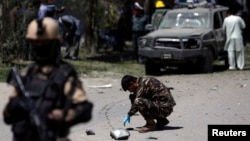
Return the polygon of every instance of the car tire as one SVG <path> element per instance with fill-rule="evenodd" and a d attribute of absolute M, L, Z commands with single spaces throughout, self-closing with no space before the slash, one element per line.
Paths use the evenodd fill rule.
<path fill-rule="evenodd" d="M 224 59 L 224 63 L 225 69 L 228 69 L 229 67 L 229 61 L 227 55 Z"/>
<path fill-rule="evenodd" d="M 213 66 L 214 58 L 213 53 L 211 49 L 207 49 L 207 52 L 205 57 L 200 58 L 197 62 L 198 70 L 202 73 L 212 73 L 213 71 Z"/>
<path fill-rule="evenodd" d="M 160 66 L 156 64 L 149 61 L 146 61 L 145 64 L 145 71 L 146 75 L 159 75 L 160 73 Z"/>

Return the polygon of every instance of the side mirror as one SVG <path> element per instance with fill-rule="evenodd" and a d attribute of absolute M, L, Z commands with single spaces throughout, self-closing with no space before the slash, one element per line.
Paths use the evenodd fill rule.
<path fill-rule="evenodd" d="M 147 31 L 151 31 L 155 30 L 152 24 L 146 24 L 145 29 Z"/>

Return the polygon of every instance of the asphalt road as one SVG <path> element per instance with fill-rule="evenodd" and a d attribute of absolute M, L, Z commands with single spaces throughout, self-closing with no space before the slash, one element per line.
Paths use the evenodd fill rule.
<path fill-rule="evenodd" d="M 122 124 L 123 119 L 130 107 L 130 102 L 128 99 L 128 92 L 122 91 L 120 84 L 120 78 L 83 78 L 82 80 L 89 99 L 94 102 L 93 118 L 90 122 L 81 124 L 73 127 L 71 131 L 70 138 L 74 141 L 109 141 L 113 140 L 110 135 L 111 131 L 119 129 L 128 129 L 130 135 L 128 139 L 130 141 L 207 141 L 208 125 L 211 124 L 239 124 L 250 125 L 250 70 L 245 71 L 226 71 L 209 74 L 197 74 L 175 75 L 168 75 L 156 77 L 170 87 L 175 87 L 172 92 L 177 104 L 174 108 L 174 111 L 168 118 L 170 122 L 163 130 L 144 133 L 139 133 L 133 129 L 140 126 L 143 126 L 145 123 L 144 119 L 139 115 L 131 117 L 131 122 L 124 127 Z M 0 83 L 0 105 L 1 111 L 7 101 L 11 88 L 4 83 Z M 10 127 L 4 124 L 2 119 L 0 122 L 0 137 L 2 141 L 11 141 L 11 134 Z M 92 130 L 96 135 L 87 135 L 85 130 Z M 104 85 L 108 86 L 108 88 L 97 88 Z"/>

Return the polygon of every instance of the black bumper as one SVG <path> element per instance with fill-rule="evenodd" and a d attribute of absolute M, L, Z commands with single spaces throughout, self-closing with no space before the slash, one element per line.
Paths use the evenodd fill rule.
<path fill-rule="evenodd" d="M 161 49 L 143 48 L 139 48 L 138 53 L 138 55 L 143 57 L 144 58 L 151 60 L 155 59 L 158 60 L 176 60 L 184 61 L 189 59 L 196 58 L 200 57 L 205 56 L 207 50 L 205 49 Z"/>

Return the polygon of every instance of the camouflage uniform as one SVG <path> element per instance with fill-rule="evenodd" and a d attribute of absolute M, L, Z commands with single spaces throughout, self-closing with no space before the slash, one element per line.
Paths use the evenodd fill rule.
<path fill-rule="evenodd" d="M 134 115 L 138 110 L 145 119 L 146 121 L 149 119 L 161 119 L 165 118 L 170 115 L 173 111 L 173 108 L 176 104 L 174 99 L 169 89 L 162 83 L 158 80 L 154 78 L 144 78 L 142 77 L 138 78 L 138 87 L 136 91 L 136 98 L 128 114 L 130 116 Z"/>

